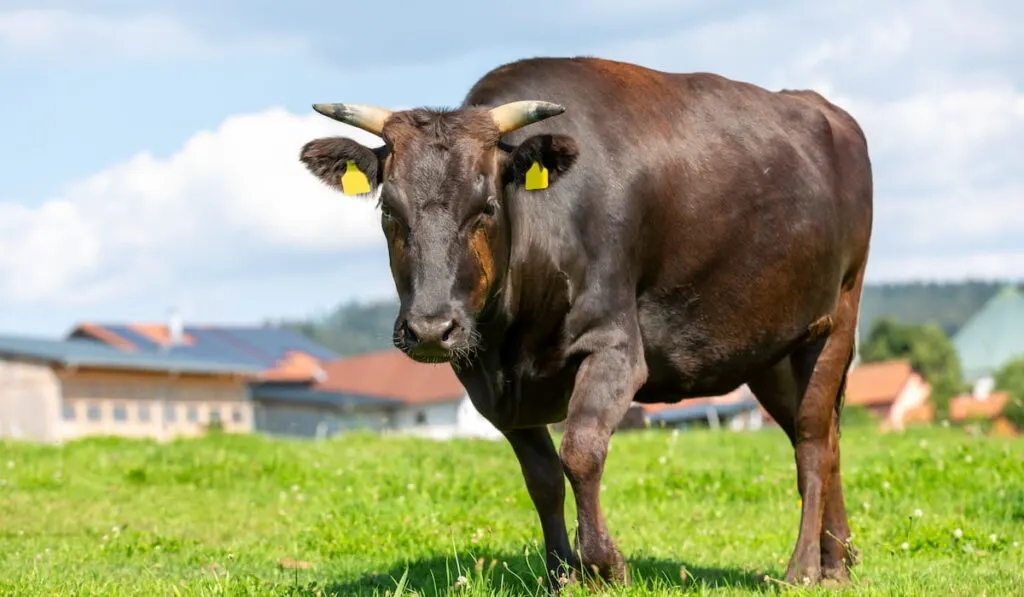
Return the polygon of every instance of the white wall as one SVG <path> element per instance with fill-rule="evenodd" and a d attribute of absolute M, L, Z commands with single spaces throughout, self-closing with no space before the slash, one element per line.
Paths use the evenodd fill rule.
<path fill-rule="evenodd" d="M 0 359 L 0 436 L 17 440 L 48 442 L 56 442 L 60 440 L 57 427 L 59 419 L 59 381 L 49 365 Z"/>
<path fill-rule="evenodd" d="M 908 381 L 890 409 L 886 421 L 893 429 L 900 430 L 905 427 L 904 420 L 906 413 L 914 408 L 921 406 L 930 396 L 930 385 L 919 375 L 914 373 Z"/>
<path fill-rule="evenodd" d="M 391 434 L 410 435 L 440 439 L 448 439 L 456 437 L 473 437 L 487 439 L 499 439 L 503 437 L 499 431 L 478 413 L 467 395 L 457 400 L 427 405 L 410 405 L 397 411 L 392 423 Z M 420 416 L 426 420 L 421 422 Z"/>

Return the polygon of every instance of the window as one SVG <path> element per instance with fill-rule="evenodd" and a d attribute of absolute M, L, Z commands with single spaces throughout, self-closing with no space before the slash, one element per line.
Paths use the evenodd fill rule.
<path fill-rule="evenodd" d="M 232 421 L 235 423 L 242 423 L 243 419 L 243 416 L 240 408 L 234 408 L 232 411 Z"/>
<path fill-rule="evenodd" d="M 187 407 L 186 415 L 188 422 L 198 422 L 198 412 L 196 406 Z"/>
<path fill-rule="evenodd" d="M 143 403 L 138 405 L 137 414 L 138 420 L 142 422 L 148 422 L 150 419 L 150 409 L 149 404 Z"/>
<path fill-rule="evenodd" d="M 76 412 L 74 404 L 69 403 L 65 402 L 62 407 L 63 419 L 69 421 L 73 421 L 76 416 Z"/>
<path fill-rule="evenodd" d="M 426 424 L 427 420 L 426 412 L 422 411 L 418 411 L 416 415 L 416 419 L 415 420 L 417 425 Z"/>
<path fill-rule="evenodd" d="M 127 407 L 123 404 L 115 404 L 113 411 L 113 417 L 115 421 L 119 422 L 123 422 L 127 420 Z"/>
<path fill-rule="evenodd" d="M 175 422 L 177 419 L 176 413 L 176 408 L 174 404 L 166 404 L 163 409 L 164 415 L 164 420 L 167 422 Z"/>
<path fill-rule="evenodd" d="M 94 403 L 90 403 L 87 408 L 87 419 L 90 421 L 97 422 L 102 419 L 102 412 L 99 404 Z"/>
<path fill-rule="evenodd" d="M 216 423 L 220 422 L 220 410 L 216 407 L 212 407 L 209 411 L 209 421 L 212 423 Z"/>

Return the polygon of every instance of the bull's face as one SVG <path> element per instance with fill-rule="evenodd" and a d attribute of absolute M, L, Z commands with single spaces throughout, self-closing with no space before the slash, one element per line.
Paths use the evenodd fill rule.
<path fill-rule="evenodd" d="M 510 221 L 506 193 L 514 185 L 523 185 L 528 171 L 535 161 L 547 168 L 551 184 L 575 161 L 576 149 L 572 139 L 561 135 L 537 135 L 513 149 L 498 144 L 501 135 L 562 112 L 563 107 L 545 102 L 517 102 L 493 109 L 477 108 L 443 112 L 420 109 L 394 113 L 377 108 L 340 104 L 313 106 L 320 113 L 382 136 L 385 145 L 371 150 L 349 139 L 336 137 L 313 140 L 302 148 L 300 159 L 309 170 L 328 185 L 345 192 L 340 178 L 355 166 L 368 178 L 370 194 L 379 190 L 382 226 L 388 245 L 392 273 L 401 304 L 394 331 L 394 344 L 418 362 L 458 362 L 478 349 L 477 321 L 503 283 L 510 259 Z"/>

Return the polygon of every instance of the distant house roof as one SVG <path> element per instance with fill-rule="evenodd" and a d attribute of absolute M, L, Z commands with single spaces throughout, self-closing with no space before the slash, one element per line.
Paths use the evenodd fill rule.
<path fill-rule="evenodd" d="M 953 337 L 952 341 L 960 359 L 965 380 L 969 383 L 993 374 L 1004 364 L 1016 356 L 1024 356 L 1024 296 L 1015 286 L 1006 286 L 999 291 L 977 312 L 967 321 Z"/>
<path fill-rule="evenodd" d="M 848 375 L 845 396 L 845 403 L 854 406 L 866 406 L 887 404 L 895 401 L 903 390 L 909 380 L 916 374 L 913 370 L 909 361 L 904 359 L 896 359 L 891 361 L 863 363 L 851 369 Z"/>
<path fill-rule="evenodd" d="M 223 362 L 210 359 L 200 360 L 180 355 L 125 352 L 93 341 L 45 339 L 19 336 L 0 336 L 0 357 L 30 359 L 67 366 L 122 370 L 139 370 L 213 375 L 218 374 L 254 375 L 261 369 L 249 363 Z"/>
<path fill-rule="evenodd" d="M 457 400 L 465 396 L 466 391 L 449 364 L 426 364 L 417 362 L 396 349 L 391 349 L 330 361 L 322 365 L 327 378 L 316 386 L 316 390 L 374 397 L 396 399 L 408 404 L 427 404 Z"/>
<path fill-rule="evenodd" d="M 686 399 L 676 403 L 665 403 L 645 404 L 641 405 L 647 420 L 652 423 L 660 422 L 673 423 L 687 420 L 706 419 L 713 410 L 719 416 L 726 416 L 758 407 L 758 403 L 752 393 L 746 385 L 742 385 L 734 390 L 724 395 Z"/>
<path fill-rule="evenodd" d="M 402 405 L 400 401 L 376 397 L 371 397 L 335 392 L 322 391 L 288 387 L 276 387 L 272 385 L 258 386 L 252 389 L 252 398 L 255 400 L 335 406 L 342 410 L 366 408 L 395 407 Z"/>
<path fill-rule="evenodd" d="M 199 361 L 207 360 L 246 363 L 262 370 L 261 378 L 270 381 L 313 381 L 321 375 L 320 361 L 336 359 L 339 355 L 298 333 L 281 327 L 262 326 L 219 326 L 207 325 L 185 326 L 180 344 L 171 345 L 167 326 L 163 324 L 105 324 L 85 323 L 78 326 L 69 334 L 69 338 L 98 341 L 125 352 L 181 356 Z"/>
<path fill-rule="evenodd" d="M 1010 394 L 1004 391 L 993 391 L 984 398 L 979 398 L 969 395 L 958 396 L 951 399 L 949 403 L 949 417 L 951 421 L 960 422 L 970 419 L 978 419 L 991 420 L 999 416 L 1010 401 Z"/>

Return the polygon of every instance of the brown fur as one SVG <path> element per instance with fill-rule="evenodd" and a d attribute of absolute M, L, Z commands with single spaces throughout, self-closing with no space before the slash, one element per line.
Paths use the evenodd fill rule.
<path fill-rule="evenodd" d="M 599 492 L 611 435 L 632 402 L 655 403 L 725 393 L 746 382 L 792 442 L 803 511 L 786 581 L 844 580 L 853 561 L 839 468 L 839 416 L 870 242 L 873 212 L 872 170 L 863 131 L 850 115 L 815 92 L 770 90 L 709 73 L 669 73 L 599 58 L 540 58 L 503 65 L 480 79 L 455 111 L 412 110 L 394 115 L 385 126 L 386 150 L 363 152 L 324 138 L 305 145 L 302 158 L 311 172 L 328 182 L 343 158 L 380 162 L 382 203 L 395 213 L 385 227 L 401 309 L 396 322 L 396 345 L 420 361 L 450 361 L 478 411 L 506 435 L 515 453 L 542 527 L 550 579 L 569 569 L 616 581 L 627 579 L 625 562 L 609 532 Z M 486 109 L 519 100 L 541 100 L 565 105 L 565 113 L 498 138 Z M 569 480 L 577 505 L 579 550 L 571 551 L 565 526 L 563 473 Z M 524 191 L 524 174 L 535 160 L 549 169 L 548 189 Z M 558 451 L 544 425 L 562 420 L 566 428 Z M 491 199 L 499 206 L 493 218 L 483 214 Z"/>

